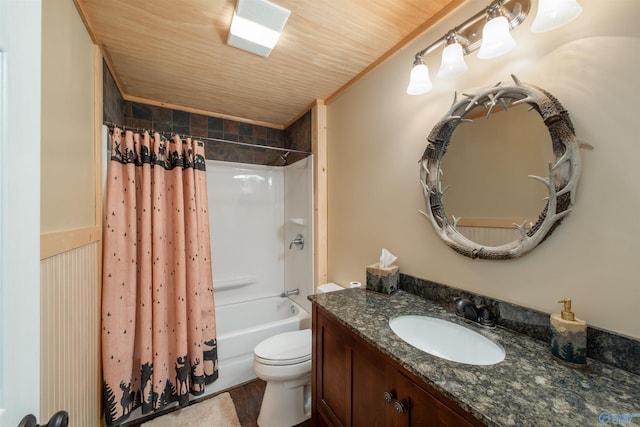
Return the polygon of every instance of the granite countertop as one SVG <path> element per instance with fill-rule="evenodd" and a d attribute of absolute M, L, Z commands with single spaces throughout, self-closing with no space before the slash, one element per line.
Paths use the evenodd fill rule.
<path fill-rule="evenodd" d="M 464 409 L 489 426 L 565 426 L 640 425 L 640 376 L 590 359 L 585 369 L 574 369 L 558 363 L 551 354 L 548 344 L 504 328 L 488 329 L 456 317 L 454 313 L 433 302 L 403 291 L 388 296 L 359 289 L 348 289 L 341 291 L 309 296 L 312 302 L 330 313 L 357 335 L 363 338 L 402 366 L 457 403 Z M 506 352 L 505 361 L 494 365 L 480 366 L 457 363 L 436 357 L 415 348 L 395 335 L 388 324 L 390 318 L 410 314 L 419 314 L 440 318 L 464 325 L 500 344 Z"/>

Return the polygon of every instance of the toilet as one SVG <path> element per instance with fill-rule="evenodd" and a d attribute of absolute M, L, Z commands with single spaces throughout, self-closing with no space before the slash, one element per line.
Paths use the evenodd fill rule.
<path fill-rule="evenodd" d="M 257 422 L 259 427 L 284 427 L 293 426 L 301 423 L 310 417 L 311 409 L 311 330 L 307 329 L 277 334 L 264 340 L 255 347 L 254 354 L 253 368 L 256 376 L 267 383 L 260 411 Z"/>
<path fill-rule="evenodd" d="M 289 427 L 297 425 L 310 418 L 311 412 L 311 368 L 312 334 L 310 329 L 305 329 L 277 334 L 262 341 L 254 349 L 253 370 L 257 377 L 266 382 L 266 387 L 257 422 L 259 427 Z M 318 286 L 318 293 L 330 292 L 345 289 L 333 283 Z"/>

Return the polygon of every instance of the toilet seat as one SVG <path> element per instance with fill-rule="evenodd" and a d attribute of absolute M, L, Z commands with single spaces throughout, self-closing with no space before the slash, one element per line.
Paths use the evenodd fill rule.
<path fill-rule="evenodd" d="M 257 345 L 254 350 L 254 358 L 256 362 L 266 365 L 277 366 L 300 364 L 311 360 L 311 329 L 300 330 L 282 333 L 273 336 L 266 339 Z"/>

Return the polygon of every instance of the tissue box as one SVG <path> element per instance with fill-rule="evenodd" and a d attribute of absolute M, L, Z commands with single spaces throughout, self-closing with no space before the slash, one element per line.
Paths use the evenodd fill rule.
<path fill-rule="evenodd" d="M 399 270 L 398 266 L 393 265 L 386 267 L 381 267 L 377 263 L 366 267 L 366 289 L 372 291 L 390 295 L 398 290 L 399 276 Z"/>

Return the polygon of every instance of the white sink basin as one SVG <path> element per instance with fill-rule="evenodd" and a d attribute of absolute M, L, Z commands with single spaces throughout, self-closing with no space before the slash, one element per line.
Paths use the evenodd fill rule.
<path fill-rule="evenodd" d="M 408 343 L 419 349 L 435 356 L 456 362 L 477 365 L 491 365 L 501 362 L 505 357 L 505 352 L 502 347 L 479 333 L 460 325 L 441 319 L 425 316 L 410 315 L 393 318 L 389 321 L 389 325 L 395 334 Z"/>

